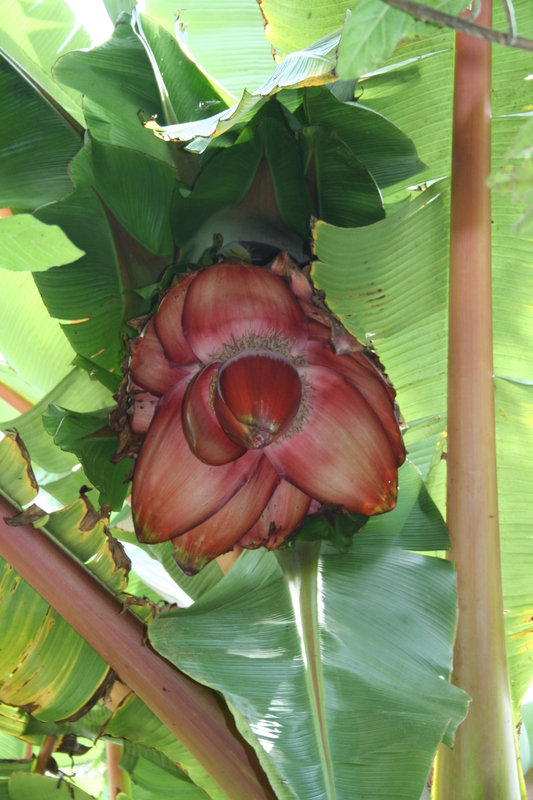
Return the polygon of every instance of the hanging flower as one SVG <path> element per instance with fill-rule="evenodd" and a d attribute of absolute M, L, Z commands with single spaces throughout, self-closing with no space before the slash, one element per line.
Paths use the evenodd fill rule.
<path fill-rule="evenodd" d="M 276 549 L 302 522 L 309 511 L 328 503 L 364 516 L 383 513 L 396 506 L 397 470 L 406 456 L 394 409 L 395 392 L 366 351 L 314 298 L 310 282 L 281 256 L 267 270 L 234 260 L 182 276 L 165 296 L 156 313 L 132 348 L 129 385 L 134 397 L 132 431 L 145 435 L 134 470 L 132 500 L 135 529 L 140 542 L 157 543 L 172 539 L 177 563 L 187 575 L 196 573 L 213 558 L 235 547 Z"/>

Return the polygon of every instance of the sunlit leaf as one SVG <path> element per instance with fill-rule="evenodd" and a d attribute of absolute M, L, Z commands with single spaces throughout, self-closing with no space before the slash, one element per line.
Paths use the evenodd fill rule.
<path fill-rule="evenodd" d="M 89 794 L 79 788 L 73 783 L 65 781 L 60 781 L 55 777 L 47 777 L 36 774 L 14 773 L 9 780 L 9 800 L 33 800 L 37 797 L 41 800 L 95 800 Z"/>
<path fill-rule="evenodd" d="M 21 506 L 28 504 L 37 496 L 38 488 L 31 465 L 29 455 L 18 435 L 13 433 L 9 433 L 0 440 L 0 491 L 6 496 Z"/>
<path fill-rule="evenodd" d="M 358 78 L 378 67 L 391 56 L 395 48 L 402 40 L 410 37 L 430 35 L 434 32 L 433 26 L 420 23 L 408 14 L 378 0 L 361 0 L 351 7 L 351 12 L 347 15 L 339 47 L 337 73 L 341 79 Z M 468 5 L 464 0 L 430 0 L 427 5 L 449 14 L 458 14 Z"/>
<path fill-rule="evenodd" d="M 280 569 L 271 553 L 247 552 L 221 583 L 192 606 L 149 623 L 150 638 L 156 648 L 183 670 L 223 692 L 237 712 L 246 719 L 261 746 L 269 755 L 295 797 L 324 798 L 333 796 L 367 797 L 370 790 L 381 798 L 419 798 L 434 752 L 451 719 L 453 729 L 466 711 L 462 694 L 448 684 L 455 619 L 454 572 L 450 563 L 409 553 L 357 544 L 357 538 L 352 551 L 344 556 L 327 549 L 320 556 L 317 607 L 313 611 L 312 594 L 300 594 L 301 620 L 296 613 Z M 306 635 L 312 631 L 318 655 Z"/>
<path fill-rule="evenodd" d="M 271 73 L 274 65 L 270 48 L 264 36 L 260 10 L 255 0 L 242 0 L 222 4 L 213 0 L 194 0 L 181 10 L 176 20 L 176 4 L 171 0 L 145 0 L 146 13 L 155 19 L 187 44 L 193 55 L 207 71 L 211 75 L 236 96 L 240 96 L 245 88 L 253 92 Z"/>
<path fill-rule="evenodd" d="M 38 4 L 21 0 L 4 0 L 2 7 L 2 24 L 0 30 L 0 54 L 25 77 L 34 88 L 47 99 L 58 111 L 65 110 L 65 119 L 72 119 L 77 130 L 83 129 L 84 123 L 81 107 L 81 95 L 64 89 L 55 82 L 51 75 L 51 67 L 61 53 L 79 47 L 90 47 L 90 39 L 79 25 L 75 27 L 75 20 L 68 6 L 61 0 L 42 0 Z"/>
<path fill-rule="evenodd" d="M 52 437 L 44 430 L 42 419 L 43 413 L 49 404 L 54 403 L 61 404 L 75 411 L 84 408 L 94 410 L 109 406 L 111 400 L 110 393 L 100 384 L 91 380 L 83 370 L 71 369 L 68 374 L 28 412 L 14 419 L 1 423 L 0 428 L 5 431 L 16 428 L 29 451 L 33 461 L 50 473 L 65 474 L 77 465 L 78 461 L 74 455 L 64 452 L 54 445 Z M 77 478 L 80 487 L 85 483 L 81 474 Z"/>
<path fill-rule="evenodd" d="M 447 349 L 445 335 L 447 320 L 446 298 L 447 276 L 447 237 L 448 201 L 444 185 L 436 184 L 404 208 L 388 218 L 369 227 L 344 230 L 318 222 L 314 228 L 315 250 L 318 260 L 313 267 L 313 277 L 319 288 L 325 290 L 330 308 L 339 315 L 349 330 L 373 343 L 397 391 L 401 410 L 408 423 L 445 410 L 446 365 Z"/>
<path fill-rule="evenodd" d="M 34 272 L 46 270 L 54 266 L 58 266 L 72 262 L 80 258 L 84 253 L 72 243 L 58 226 L 46 225 L 30 214 L 21 214 L 4 219 L 0 223 L 0 268 L 16 271 L 29 271 Z"/>

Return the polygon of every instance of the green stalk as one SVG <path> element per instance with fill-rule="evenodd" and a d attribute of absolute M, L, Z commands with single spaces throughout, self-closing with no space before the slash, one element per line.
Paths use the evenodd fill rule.
<path fill-rule="evenodd" d="M 491 44 L 460 34 L 456 34 L 453 137 L 450 262 L 448 396 L 447 518 L 452 544 L 451 557 L 457 569 L 459 615 L 452 680 L 472 697 L 467 718 L 458 730 L 453 750 L 442 747 L 438 755 L 432 798 L 439 800 L 520 800 L 521 793 L 515 746 L 506 661 L 499 539 L 493 385 L 490 193 L 486 185 L 490 170 L 490 136 Z M 478 22 L 491 25 L 491 1 L 483 0 Z"/>
<path fill-rule="evenodd" d="M 324 779 L 327 800 L 337 800 L 329 741 L 326 714 L 319 633 L 317 600 L 318 596 L 318 561 L 322 542 L 313 542 L 297 541 L 294 550 L 279 550 L 275 552 L 288 586 L 302 646 L 302 656 L 304 662 L 308 694 L 312 711 L 314 728 Z"/>
<path fill-rule="evenodd" d="M 232 718 L 214 693 L 182 673 L 144 643 L 144 627 L 142 622 L 129 611 L 122 613 L 121 603 L 79 563 L 45 533 L 28 525 L 12 529 L 3 520 L 19 512 L 0 495 L 0 554 L 93 648 L 169 729 L 207 771 L 230 800 L 277 800 L 253 750 L 235 731 Z"/>

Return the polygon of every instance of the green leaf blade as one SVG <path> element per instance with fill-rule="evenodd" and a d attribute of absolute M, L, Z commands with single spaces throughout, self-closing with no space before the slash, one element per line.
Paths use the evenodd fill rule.
<path fill-rule="evenodd" d="M 1 220 L 0 225 L 0 268 L 18 272 L 22 271 L 41 272 L 55 266 L 59 266 L 73 262 L 82 257 L 85 253 L 73 244 L 59 227 L 55 225 L 46 225 L 31 215 L 25 214 L 20 214 Z"/>

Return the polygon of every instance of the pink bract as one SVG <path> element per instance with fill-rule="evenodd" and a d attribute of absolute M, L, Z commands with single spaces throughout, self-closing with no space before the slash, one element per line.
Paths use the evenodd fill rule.
<path fill-rule="evenodd" d="M 313 288 L 303 273 L 292 266 L 285 277 L 278 258 L 269 270 L 233 260 L 178 278 L 140 338 L 133 342 L 129 379 L 134 401 L 132 431 L 145 435 L 135 467 L 132 496 L 133 518 L 138 539 L 149 544 L 172 540 L 178 565 L 188 574 L 194 574 L 214 558 L 235 547 L 277 549 L 318 503 L 369 516 L 385 512 L 396 506 L 397 471 L 406 456 L 395 413 L 394 390 L 361 345 L 319 304 L 313 303 Z"/>

